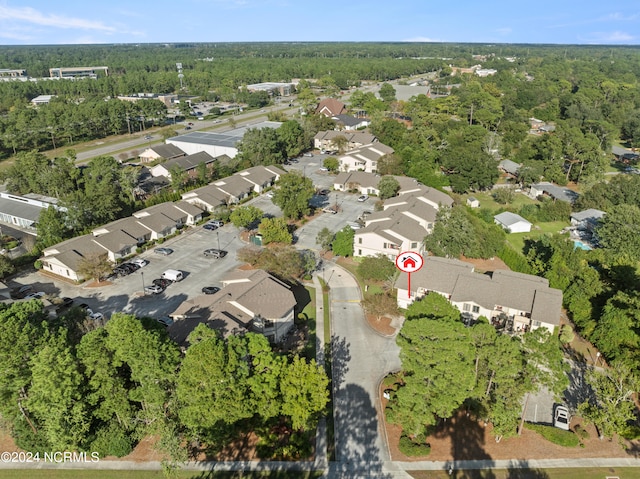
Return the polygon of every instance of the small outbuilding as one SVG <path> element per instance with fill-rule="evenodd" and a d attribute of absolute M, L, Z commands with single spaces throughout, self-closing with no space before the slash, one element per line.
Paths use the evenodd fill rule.
<path fill-rule="evenodd" d="M 472 196 L 470 196 L 466 201 L 467 206 L 471 207 L 472 208 L 478 208 L 480 207 L 480 203 L 479 200 Z"/>
<path fill-rule="evenodd" d="M 532 225 L 529 221 L 522 217 L 514 213 L 508 212 L 504 212 L 494 216 L 494 222 L 499 225 L 503 227 L 507 232 L 512 233 L 517 233 L 530 232 Z"/>

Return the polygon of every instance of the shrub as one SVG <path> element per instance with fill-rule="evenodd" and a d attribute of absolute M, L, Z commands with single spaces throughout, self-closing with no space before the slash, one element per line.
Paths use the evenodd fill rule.
<path fill-rule="evenodd" d="M 38 260 L 37 259 L 34 263 L 34 268 L 37 270 L 42 269 L 42 261 Z"/>
<path fill-rule="evenodd" d="M 115 423 L 109 426 L 101 428 L 97 433 L 96 438 L 93 442 L 91 447 L 92 451 L 98 452 L 100 457 L 111 456 L 122 457 L 128 455 L 133 449 L 132 441 L 127 432 Z"/>
<path fill-rule="evenodd" d="M 424 439 L 424 436 L 418 436 L 413 440 L 404 434 L 399 441 L 399 450 L 406 456 L 425 456 L 430 454 L 430 445 L 420 440 L 420 439 Z"/>
<path fill-rule="evenodd" d="M 525 427 L 536 432 L 545 438 L 545 439 L 554 444 L 565 447 L 577 447 L 580 442 L 580 438 L 574 433 L 570 431 L 565 431 L 553 426 L 548 426 L 537 424 L 525 423 Z"/>
<path fill-rule="evenodd" d="M 514 250 L 507 246 L 506 246 L 498 253 L 498 257 L 504 261 L 507 266 L 514 271 L 527 274 L 535 274 L 524 256 L 520 253 Z"/>

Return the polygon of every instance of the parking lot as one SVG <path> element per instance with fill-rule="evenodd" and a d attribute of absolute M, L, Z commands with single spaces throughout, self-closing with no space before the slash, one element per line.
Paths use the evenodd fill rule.
<path fill-rule="evenodd" d="M 90 287 L 54 280 L 37 272 L 17 277 L 11 286 L 15 287 L 21 284 L 32 284 L 34 290 L 61 297 L 72 297 L 76 304 L 87 303 L 92 310 L 101 312 L 108 317 L 114 312 L 127 312 L 138 316 L 165 317 L 174 310 L 185 300 L 200 295 L 204 286 L 221 286 L 220 280 L 227 272 L 236 268 L 240 265 L 236 258 L 237 250 L 245 245 L 238 239 L 238 230 L 229 224 L 215 231 L 204 230 L 201 226 L 193 228 L 161 245 L 174 250 L 171 255 L 165 256 L 153 253 L 153 248 L 139 256 L 148 260 L 150 264 L 127 276 L 116 278 L 107 285 L 98 287 Z M 143 294 L 143 286 L 148 286 L 167 269 L 181 270 L 186 278 L 180 282 L 173 283 L 161 294 Z M 218 248 L 218 240 L 221 249 L 228 251 L 227 256 L 221 259 L 206 258 L 203 254 L 204 249 Z"/>
<path fill-rule="evenodd" d="M 122 311 L 140 316 L 165 317 L 174 310 L 185 300 L 202 294 L 201 289 L 206 286 L 221 286 L 220 279 L 228 272 L 242 264 L 237 259 L 237 250 L 246 245 L 239 238 L 239 231 L 230 223 L 215 231 L 204 230 L 201 226 L 188 228 L 186 232 L 160 245 L 175 251 L 169 256 L 154 254 L 153 248 L 139 256 L 149 261 L 148 265 L 129 275 L 113 279 L 106 286 L 93 287 L 72 284 L 51 278 L 35 272 L 17 277 L 10 285 L 13 289 L 28 284 L 32 285 L 34 291 L 42 291 L 53 296 L 74 298 L 75 304 L 86 303 L 94 311 L 101 312 L 108 317 L 114 312 Z M 339 208 L 338 214 L 322 213 L 297 230 L 297 247 L 317 250 L 316 237 L 319 231 L 325 227 L 334 233 L 353 222 L 366 210 L 373 211 L 375 198 L 370 198 L 365 202 L 357 202 L 358 194 L 331 191 L 327 196 L 315 195 L 311 201 L 313 206 L 320 209 L 337 204 Z M 319 170 L 326 155 L 314 155 L 314 157 L 301 157 L 297 163 L 286 166 L 286 170 L 297 170 L 311 178 L 317 189 L 331 189 L 335 175 Z M 175 269 L 183 272 L 185 277 L 183 281 L 171 284 L 162 294 L 144 294 L 144 286 L 148 286 L 167 269 Z M 283 216 L 281 210 L 264 194 L 248 202 L 273 217 Z M 223 259 L 205 258 L 203 251 L 210 248 L 219 248 L 229 252 Z"/>

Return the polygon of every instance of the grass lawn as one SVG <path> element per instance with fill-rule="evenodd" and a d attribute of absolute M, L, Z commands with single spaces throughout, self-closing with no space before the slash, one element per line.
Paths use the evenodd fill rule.
<path fill-rule="evenodd" d="M 21 470 L 2 470 L 1 478 L 6 479 L 123 479 L 167 479 L 162 471 L 140 471 L 98 470 L 66 470 L 48 469 L 44 470 L 25 469 Z M 317 472 L 278 471 L 269 473 L 263 472 L 211 472 L 181 471 L 174 476 L 169 476 L 178 479 L 290 479 L 316 479 L 322 475 Z"/>
<path fill-rule="evenodd" d="M 536 239 L 545 234 L 550 233 L 557 233 L 570 224 L 568 221 L 558 221 L 554 222 L 538 223 L 534 226 L 531 232 L 525 233 L 511 233 L 506 235 L 508 243 L 517 251 L 522 252 L 524 245 L 525 239 Z"/>
<path fill-rule="evenodd" d="M 305 286 L 305 288 L 308 293 L 311 301 L 306 305 L 301 314 L 307 319 L 305 321 L 308 326 L 309 336 L 303 351 L 303 356 L 310 358 L 316 358 L 316 291 L 314 286 Z"/>
<path fill-rule="evenodd" d="M 638 468 L 632 468 L 563 468 L 561 469 L 519 469 L 511 470 L 497 469 L 457 471 L 451 476 L 445 471 L 412 471 L 408 473 L 416 479 L 448 479 L 451 477 L 458 479 L 511 479 L 515 478 L 520 479 L 603 479 L 607 477 L 616 476 L 622 479 L 638 477 Z"/>
<path fill-rule="evenodd" d="M 477 192 L 477 193 L 462 195 L 461 198 L 464 205 L 468 197 L 473 196 L 480 202 L 480 208 L 487 208 L 493 211 L 509 207 L 509 209 L 518 210 L 524 205 L 529 204 L 536 204 L 537 200 L 532 199 L 528 196 L 522 193 L 515 193 L 513 202 L 507 205 L 500 204 L 495 201 L 489 192 Z"/>

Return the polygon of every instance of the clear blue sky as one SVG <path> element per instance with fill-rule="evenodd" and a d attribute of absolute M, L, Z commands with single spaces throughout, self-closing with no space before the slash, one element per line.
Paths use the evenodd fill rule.
<path fill-rule="evenodd" d="M 340 0 L 81 0 L 0 0 L 0 44 L 154 43 L 175 42 L 308 41 L 424 41 L 447 42 L 592 44 L 640 44 L 640 2 L 636 0 L 565 0 L 547 1 L 413 0 Z"/>

